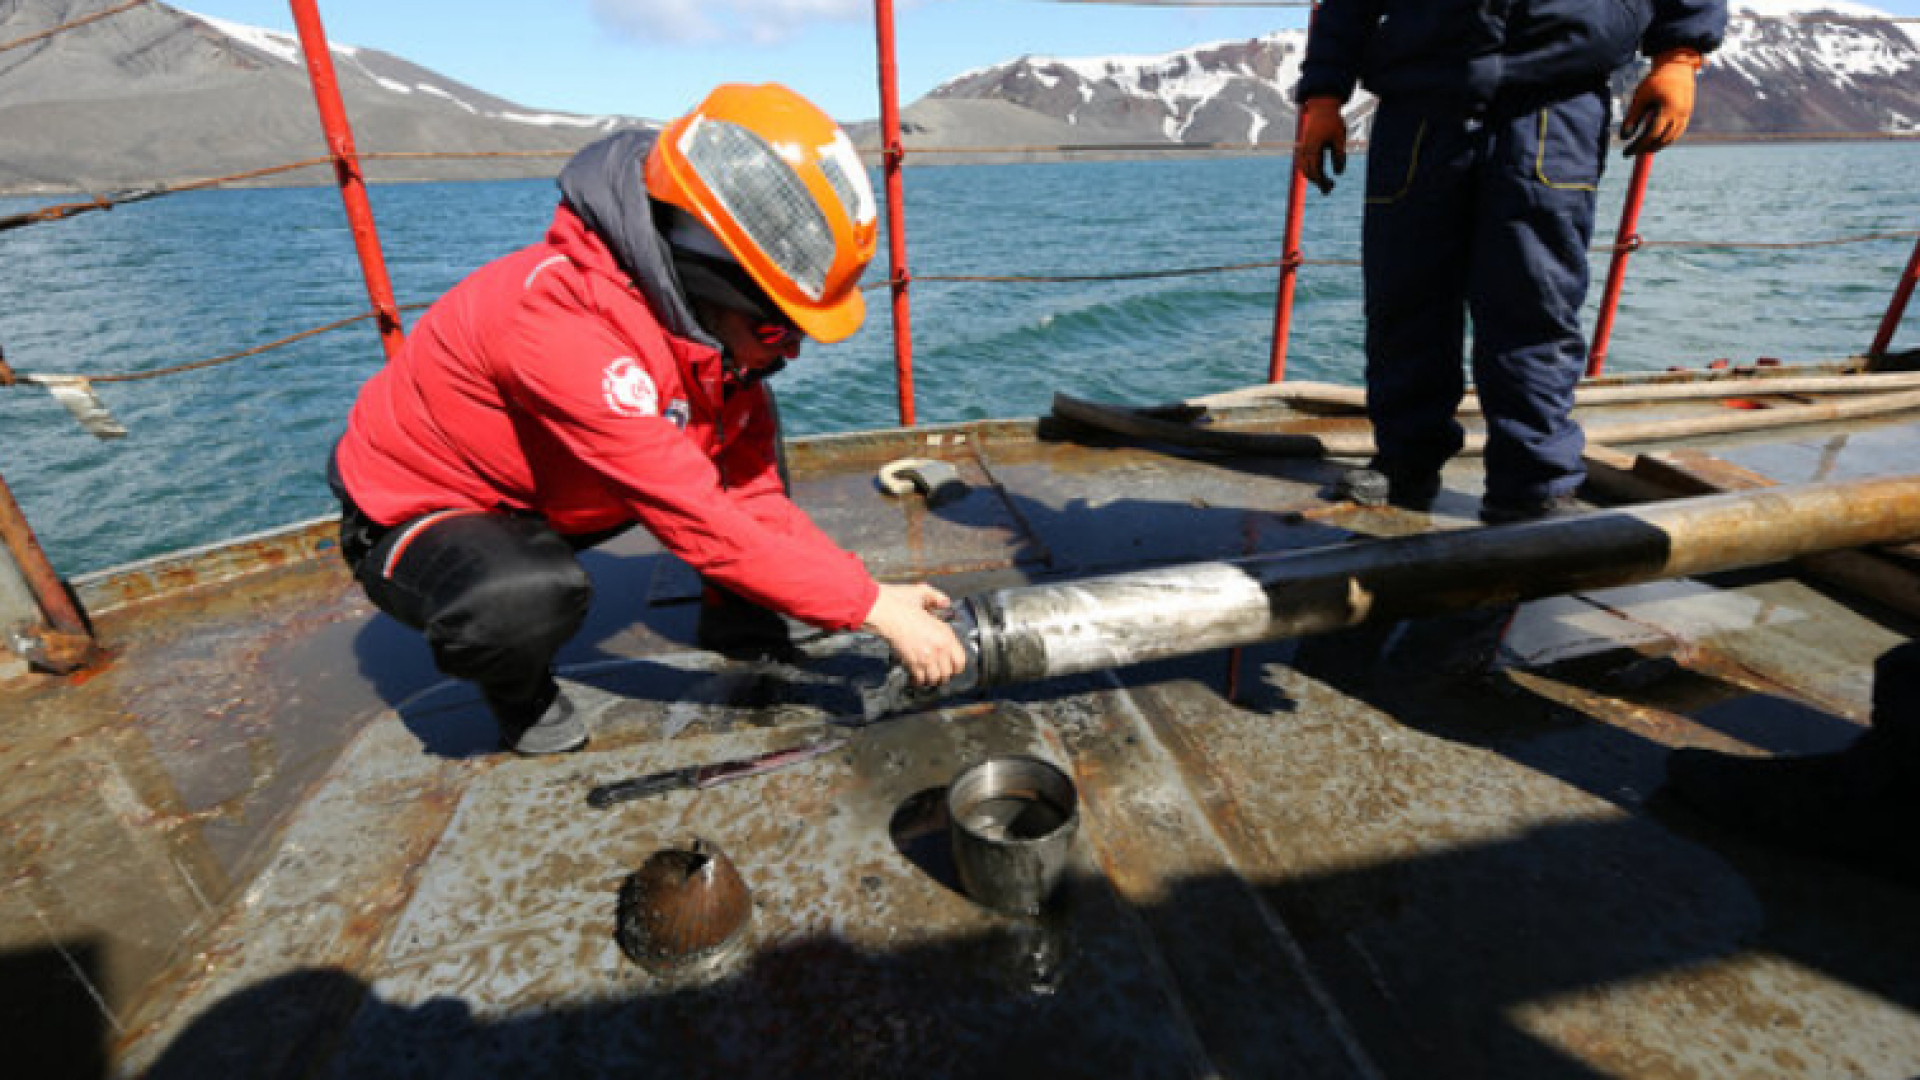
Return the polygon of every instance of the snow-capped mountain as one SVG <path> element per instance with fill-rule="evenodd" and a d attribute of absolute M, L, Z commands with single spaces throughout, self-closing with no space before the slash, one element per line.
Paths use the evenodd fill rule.
<path fill-rule="evenodd" d="M 293 36 L 197 15 L 156 1 L 0 53 L 0 192 L 26 193 L 123 188 L 223 175 L 326 156 L 326 150 L 298 42 Z M 553 174 L 565 154 L 611 129 L 643 121 L 551 113 L 521 107 L 378 50 L 334 44 L 334 64 L 362 152 L 539 153 L 540 157 L 452 158 L 369 163 L 367 172 L 377 178 L 457 179 Z M 121 5 L 118 0 L 0 0 L 0 41 L 14 41 Z M 310 170 L 277 179 L 314 182 L 327 174 Z"/>
<path fill-rule="evenodd" d="M 1730 23 L 1727 40 L 1702 74 L 1701 129 L 1728 134 L 1787 132 L 1920 132 L 1920 26 L 1883 21 L 1884 13 L 1860 4 L 1825 2 L 1817 6 L 1780 0 L 1734 0 L 1739 15 Z"/>
<path fill-rule="evenodd" d="M 1003 100 L 1059 119 L 1073 126 L 1125 131 L 1140 141 L 1235 143 L 1291 140 L 1293 108 L 1287 96 L 1297 78 L 1305 40 L 1304 31 L 1284 31 L 1247 41 L 1210 43 L 1155 56 L 1120 56 L 1074 59 L 1030 56 L 962 74 L 931 91 L 930 98 Z"/>
<path fill-rule="evenodd" d="M 1736 0 L 1727 41 L 1703 73 L 1694 130 L 1702 134 L 1920 132 L 1920 32 L 1867 5 L 1830 0 Z M 1197 143 L 1285 142 L 1291 139 L 1294 111 L 1290 97 L 1304 49 L 1306 32 L 1292 29 L 1245 41 L 1209 43 L 1155 56 L 1071 58 L 1028 56 L 960 75 L 935 89 L 930 98 L 998 100 L 1033 110 L 1073 126 L 1123 132 L 1134 140 Z M 1347 109 L 1363 125 L 1371 104 L 1362 94 Z M 1633 71 L 1615 81 L 1623 93 L 1631 92 Z"/>
<path fill-rule="evenodd" d="M 337 74 L 346 82 L 363 82 L 395 95 L 416 96 L 420 102 L 452 107 L 473 115 L 519 124 L 586 129 L 597 132 L 610 131 L 631 122 L 628 118 L 531 111 L 450 79 L 388 53 L 334 42 L 330 46 Z M 299 70 L 304 78 L 305 67 L 299 41 L 296 36 L 185 11 L 180 11 L 230 39 L 233 44 Z"/>
<path fill-rule="evenodd" d="M 106 190 L 218 175 L 325 156 L 298 42 L 292 36 L 202 16 L 155 1 L 0 54 L 0 193 Z M 1006 160 L 1046 155 L 1030 149 L 1068 143 L 1282 144 L 1290 139 L 1295 114 L 1289 98 L 1304 47 L 1304 33 L 1296 29 L 1243 41 L 1208 43 L 1159 55 L 1068 58 L 1030 56 L 959 75 L 904 112 L 910 145 L 972 147 L 1018 144 L 1028 148 Z M 1737 13 L 1726 43 L 1703 73 L 1695 132 L 1740 135 L 1771 133 L 1920 133 L 1920 25 L 1889 23 L 1878 9 L 1845 0 L 1733 0 Z M 378 50 L 334 44 L 333 57 L 361 151 L 537 152 L 547 156 L 371 162 L 373 177 L 457 179 L 553 173 L 563 154 L 634 118 L 568 115 L 524 108 Z M 23 40 L 52 27 L 121 6 L 119 0 L 0 0 L 0 41 Z M 1371 102 L 1362 95 L 1347 110 L 1363 137 Z M 870 124 L 849 125 L 866 145 L 878 142 Z M 1633 72 L 1615 80 L 1621 94 L 1631 91 Z M 312 181 L 312 173 L 279 178 Z"/>

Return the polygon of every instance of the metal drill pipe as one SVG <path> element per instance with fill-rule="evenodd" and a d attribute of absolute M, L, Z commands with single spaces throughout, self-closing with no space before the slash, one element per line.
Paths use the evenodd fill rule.
<path fill-rule="evenodd" d="M 1005 589 L 968 597 L 961 613 L 977 651 L 975 686 L 1004 685 L 1349 628 L 1364 622 L 1502 605 L 1553 595 L 1778 563 L 1819 552 L 1920 538 L 1920 475 L 1714 495 L 1495 528 L 1466 529 L 1349 544 L 1234 561 L 1191 564 L 1055 584 Z"/>

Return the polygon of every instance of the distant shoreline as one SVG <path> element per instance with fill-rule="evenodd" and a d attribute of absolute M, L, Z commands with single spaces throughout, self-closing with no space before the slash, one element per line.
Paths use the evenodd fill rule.
<path fill-rule="evenodd" d="M 907 166 L 946 164 L 1015 163 L 1049 163 L 1083 161 L 1149 160 L 1163 158 L 1202 159 L 1282 156 L 1291 152 L 1292 142 L 1271 142 L 1254 144 L 1090 144 L 1055 147 L 906 147 Z M 1688 137 L 1681 144 L 1692 147 L 1822 143 L 1833 142 L 1920 142 L 1920 131 L 1907 133 L 1854 133 L 1708 134 Z M 861 152 L 870 165 L 879 165 L 879 150 L 862 145 Z M 1356 139 L 1349 143 L 1349 153 L 1364 154 L 1368 147 L 1365 139 Z"/>
<path fill-rule="evenodd" d="M 1179 144 L 1169 143 L 1079 144 L 1055 146 L 927 146 L 906 148 L 905 166 L 911 168 L 957 165 L 1094 163 L 1159 160 L 1215 160 L 1284 156 L 1291 151 L 1291 143 L 1272 142 L 1255 144 Z M 1920 132 L 1880 133 L 1813 132 L 1768 134 L 1708 134 L 1688 137 L 1682 145 L 1691 147 L 1781 145 L 1845 142 L 1920 142 Z M 380 162 L 366 163 L 367 182 L 379 185 L 552 179 L 564 162 L 556 159 L 548 169 L 503 168 L 495 175 L 478 175 L 469 161 L 463 175 L 383 175 Z M 93 188 L 44 184 L 0 188 L 0 198 L 51 199 L 78 197 L 112 198 L 126 193 L 189 185 L 199 178 L 185 178 L 142 186 L 105 186 Z M 289 174 L 235 182 L 212 190 L 334 187 L 330 178 L 314 179 Z M 881 154 L 876 146 L 862 145 L 862 157 L 871 168 L 881 165 Z M 1366 153 L 1366 141 L 1357 139 L 1349 148 L 1354 155 Z M 314 172 L 327 174 L 325 167 L 316 165 Z"/>

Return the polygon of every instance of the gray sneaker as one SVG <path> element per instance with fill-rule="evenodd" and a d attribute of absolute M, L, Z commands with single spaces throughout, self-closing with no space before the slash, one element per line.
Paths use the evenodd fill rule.
<path fill-rule="evenodd" d="M 589 740 L 589 734 L 568 694 L 562 688 L 543 713 L 533 723 L 520 727 L 502 722 L 502 747 L 524 756 L 536 756 L 577 751 L 585 747 Z"/>

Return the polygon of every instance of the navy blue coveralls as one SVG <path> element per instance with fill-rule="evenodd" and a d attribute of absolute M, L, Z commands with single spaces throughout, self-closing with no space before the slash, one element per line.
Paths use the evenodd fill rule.
<path fill-rule="evenodd" d="M 1391 474 L 1429 475 L 1460 450 L 1464 434 L 1454 415 L 1464 393 L 1463 351 L 1469 317 L 1473 331 L 1473 377 L 1487 422 L 1486 502 L 1525 508 L 1574 491 L 1584 481 L 1584 436 L 1570 415 L 1588 353 L 1578 318 L 1589 283 L 1588 252 L 1611 125 L 1610 75 L 1640 50 L 1651 56 L 1679 46 L 1710 52 L 1725 34 L 1726 0 L 1325 0 L 1315 19 L 1295 96 L 1348 98 L 1359 83 L 1380 99 L 1369 140 L 1363 237 L 1368 402 L 1380 468 Z"/>

